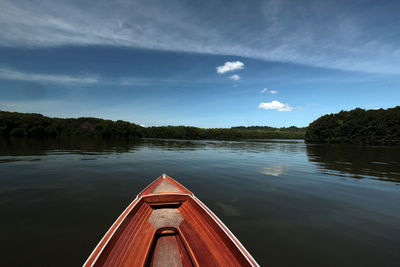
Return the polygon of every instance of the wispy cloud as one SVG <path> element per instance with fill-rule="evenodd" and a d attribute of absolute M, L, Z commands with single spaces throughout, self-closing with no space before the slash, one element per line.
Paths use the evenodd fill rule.
<path fill-rule="evenodd" d="M 216 67 L 217 73 L 222 74 L 228 72 L 239 70 L 243 69 L 244 67 L 244 63 L 239 61 L 236 61 L 232 62 L 225 62 L 224 65 Z"/>
<path fill-rule="evenodd" d="M 219 81 L 209 80 L 189 80 L 167 79 L 156 79 L 136 77 L 128 77 L 112 78 L 102 77 L 98 75 L 78 75 L 56 74 L 38 73 L 23 71 L 7 67 L 0 66 L 0 79 L 26 81 L 42 83 L 61 84 L 70 84 L 68 85 L 79 84 L 94 85 L 98 84 L 107 85 L 130 86 L 148 86 L 162 84 L 168 84 L 172 85 L 181 84 L 197 85 L 204 84 L 215 84 Z"/>
<path fill-rule="evenodd" d="M 185 79 L 158 79 L 152 78 L 130 77 L 120 77 L 122 78 L 112 79 L 105 79 L 103 78 L 101 82 L 107 84 L 113 84 L 123 86 L 140 86 L 153 85 L 157 85 L 161 84 L 166 85 L 166 84 L 171 85 L 183 84 L 192 85 L 213 84 L 213 85 L 224 82 L 212 80 L 206 79 L 200 79 L 196 80 L 190 79 L 191 80 Z"/>
<path fill-rule="evenodd" d="M 285 112 L 289 112 L 293 110 L 294 108 L 288 104 L 285 104 L 275 100 L 271 102 L 264 102 L 260 103 L 258 107 L 262 109 L 273 110 L 281 111 Z"/>
<path fill-rule="evenodd" d="M 358 3 L 356 9 L 349 9 L 350 4 L 337 4 L 336 0 L 298 2 L 289 0 L 248 1 L 232 1 L 228 4 L 220 1 L 207 1 L 201 8 L 179 0 L 170 0 L 166 5 L 154 0 L 140 1 L 97 1 L 90 4 L 77 0 L 43 0 L 39 2 L 24 0 L 0 0 L 0 45 L 10 47 L 49 47 L 69 45 L 85 46 L 94 45 L 120 46 L 223 55 L 233 55 L 273 61 L 285 62 L 332 68 L 370 72 L 400 73 L 400 39 L 392 37 L 400 34 L 400 28 L 397 27 L 399 4 L 396 0 L 372 9 L 368 3 Z"/>
<path fill-rule="evenodd" d="M 241 77 L 239 75 L 235 74 L 233 76 L 232 74 L 229 78 L 235 81 L 237 81 L 241 79 Z"/>
<path fill-rule="evenodd" d="M 47 83 L 68 84 L 96 84 L 99 80 L 97 76 L 72 76 L 68 75 L 50 74 L 44 74 L 27 72 L 23 72 L 3 67 L 0 67 L 0 79 L 16 80 L 27 81 L 31 81 Z"/>
<path fill-rule="evenodd" d="M 264 88 L 261 90 L 261 94 L 262 93 L 268 94 L 266 93 L 273 94 L 278 94 L 278 90 L 270 90 L 266 88 Z"/>

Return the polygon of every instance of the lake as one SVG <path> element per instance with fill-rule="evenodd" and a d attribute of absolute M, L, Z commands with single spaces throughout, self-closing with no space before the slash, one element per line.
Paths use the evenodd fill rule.
<path fill-rule="evenodd" d="M 398 266 L 400 259 L 400 147 L 369 147 L 334 145 L 306 145 L 303 141 L 289 140 L 220 141 L 144 140 L 122 142 L 98 140 L 73 140 L 0 139 L 0 213 L 2 266 L 78 266 L 82 264 L 114 221 L 142 189 L 164 172 L 188 188 L 213 211 L 224 222 L 262 266 Z"/>

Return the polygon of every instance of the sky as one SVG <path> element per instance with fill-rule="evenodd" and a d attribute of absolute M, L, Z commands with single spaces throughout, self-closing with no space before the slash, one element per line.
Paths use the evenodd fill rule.
<path fill-rule="evenodd" d="M 86 116 L 128 121 L 147 126 L 186 125 L 208 128 L 259 125 L 279 127 L 296 126 L 303 127 L 322 115 L 360 107 L 367 109 L 388 108 L 400 105 L 400 1 L 340 0 L 275 0 L 259 1 L 213 0 L 197 1 L 171 0 L 167 1 L 143 0 L 132 1 L 120 0 L 76 1 L 52 0 L 31 1 L 27 0 L 0 0 L 0 110 L 37 113 L 53 117 L 79 117 Z"/>

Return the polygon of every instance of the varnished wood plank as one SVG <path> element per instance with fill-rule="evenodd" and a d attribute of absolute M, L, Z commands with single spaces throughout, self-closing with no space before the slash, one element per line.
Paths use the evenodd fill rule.
<path fill-rule="evenodd" d="M 148 228 L 152 226 L 146 223 L 152 211 L 148 206 L 142 205 L 136 214 L 135 212 L 132 216 L 128 216 L 124 222 L 107 245 L 104 250 L 101 256 L 96 263 L 96 266 L 100 266 L 112 264 L 117 265 L 122 263 L 124 257 L 130 250 L 128 249 L 131 243 L 134 239 L 136 235 L 142 231 L 147 227 Z"/>
<path fill-rule="evenodd" d="M 251 256 L 223 223 L 200 201 L 186 188 L 168 176 L 163 175 L 143 190 L 121 215 L 105 235 L 86 262 L 84 266 L 142 266 L 146 263 L 151 262 L 155 264 L 168 261 L 172 266 L 224 266 L 228 267 L 241 266 L 259 266 Z M 162 233 L 162 239 L 158 239 Z"/>
<path fill-rule="evenodd" d="M 185 244 L 183 244 L 183 241 L 180 234 L 178 234 L 174 236 L 177 240 L 178 246 L 180 251 L 182 264 L 185 267 L 193 267 L 194 265 L 192 261 L 191 257 L 189 254 L 188 247 L 185 246 Z"/>
<path fill-rule="evenodd" d="M 212 255 L 214 260 L 217 265 L 222 266 L 239 266 L 239 263 L 236 259 L 235 255 L 232 253 L 227 245 L 216 232 L 211 225 L 209 225 L 195 209 L 189 204 L 185 202 L 185 205 L 180 208 L 182 213 L 185 217 L 185 221 L 189 226 L 190 229 L 197 229 L 197 237 L 195 238 L 200 238 L 203 242 L 203 246 L 208 248 L 209 254 L 204 254 L 199 250 L 195 250 L 196 257 L 200 260 L 201 259 L 210 257 Z M 193 240 L 188 240 L 189 243 L 193 242 Z M 187 234 L 182 230 L 183 235 Z"/>
<path fill-rule="evenodd" d="M 192 199 L 187 199 L 189 200 L 181 207 L 189 213 L 187 215 L 183 210 L 182 213 L 188 221 L 193 220 L 197 221 L 200 225 L 196 226 L 204 228 L 207 231 L 209 236 L 207 238 L 211 241 L 208 241 L 212 244 L 218 244 L 218 246 L 223 246 L 224 250 L 223 255 L 227 255 L 232 254 L 236 262 L 231 262 L 231 264 L 239 264 L 243 266 L 250 266 L 247 260 L 242 253 L 238 253 L 238 249 L 237 247 L 228 235 L 229 233 L 226 232 L 218 226 L 211 216 L 206 215 L 204 209 L 200 206 Z M 219 250 L 222 251 L 221 247 Z"/>

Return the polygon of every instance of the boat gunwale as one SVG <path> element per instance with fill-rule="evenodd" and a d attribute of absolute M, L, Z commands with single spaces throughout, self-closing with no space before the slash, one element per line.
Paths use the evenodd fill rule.
<path fill-rule="evenodd" d="M 216 223 L 230 239 L 235 245 L 237 248 L 251 265 L 254 266 L 259 266 L 257 262 L 256 261 L 247 250 L 234 234 L 230 231 L 228 227 L 211 211 L 201 200 L 194 196 L 192 196 L 192 198 Z"/>
<path fill-rule="evenodd" d="M 113 236 L 132 209 L 140 202 L 141 198 L 141 197 L 136 196 L 136 197 L 126 208 L 121 214 L 113 223 L 93 250 L 89 257 L 88 258 L 83 265 L 84 266 L 93 266 Z M 103 242 L 106 238 L 109 234 L 108 240 L 106 240 L 102 247 L 99 251 L 97 251 L 99 247 Z M 89 260 L 96 254 L 94 253 L 98 253 L 92 261 L 90 265 L 88 265 Z"/>
<path fill-rule="evenodd" d="M 100 241 L 96 246 L 88 258 L 83 265 L 83 266 L 87 266 L 88 262 L 102 243 L 106 238 L 108 235 L 108 240 L 106 240 L 101 249 L 98 251 L 96 256 L 92 262 L 89 266 L 94 266 L 99 257 L 114 235 L 126 218 L 137 204 L 140 203 L 143 198 L 158 195 L 172 195 L 187 196 L 191 197 L 191 195 L 190 194 L 182 193 L 165 193 L 159 194 L 155 193 L 157 194 L 150 194 L 139 196 L 141 197 L 137 196 L 136 197 L 121 214 L 111 226 L 107 231 Z"/>
<path fill-rule="evenodd" d="M 206 213 L 216 224 L 229 238 L 251 266 L 260 266 L 252 256 L 237 238 L 221 220 L 199 199 L 190 191 L 176 181 L 172 178 L 164 174 L 157 178 L 138 194 L 135 198 L 114 222 L 93 250 L 83 265 L 83 266 L 94 266 L 102 253 L 119 228 L 126 218 L 141 200 L 154 196 L 166 195 L 170 195 L 183 196 L 190 197 L 194 202 L 198 204 L 200 208 L 206 212 Z M 157 183 L 161 178 L 165 179 L 168 178 L 181 186 L 186 189 L 190 193 L 168 192 L 154 193 L 150 193 L 142 195 L 145 191 L 153 185 Z M 90 265 L 88 265 L 90 260 L 92 260 Z M 98 250 L 101 244 L 103 246 Z M 91 258 L 95 255 L 94 259 Z"/>

